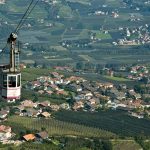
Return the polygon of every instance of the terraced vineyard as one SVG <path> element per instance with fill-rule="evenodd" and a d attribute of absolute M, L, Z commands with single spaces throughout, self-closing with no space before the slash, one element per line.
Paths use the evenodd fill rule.
<path fill-rule="evenodd" d="M 129 46 L 127 47 L 115 46 L 111 43 L 123 37 L 118 29 L 119 27 L 128 28 L 137 28 L 142 25 L 149 24 L 149 13 L 147 12 L 148 8 L 144 3 L 136 0 L 132 2 L 141 8 L 141 10 L 137 11 L 129 7 L 124 8 L 123 0 L 116 1 L 112 0 L 68 0 L 57 0 L 57 4 L 47 3 L 49 2 L 40 1 L 36 8 L 26 21 L 24 25 L 21 29 L 19 33 L 19 40 L 25 43 L 31 43 L 34 48 L 28 47 L 28 50 L 35 51 L 32 56 L 27 56 L 26 49 L 21 50 L 25 53 L 22 59 L 31 60 L 35 61 L 39 64 L 45 64 L 50 66 L 58 64 L 67 64 L 74 65 L 78 62 L 81 61 L 85 63 L 89 61 L 90 63 L 95 64 L 108 64 L 106 63 L 115 64 L 128 64 L 138 62 L 140 63 L 145 62 L 149 62 L 148 56 L 149 52 L 148 48 L 141 46 Z M 23 14 L 23 13 L 28 5 L 28 0 L 16 0 L 12 1 L 8 0 L 5 5 L 0 5 L 0 15 L 2 19 L 2 25 L 0 29 L 0 39 L 1 41 L 0 46 L 3 47 L 5 41 L 4 41 L 11 31 L 13 31 Z M 55 53 L 51 47 L 52 46 L 62 48 L 58 47 L 64 42 L 68 41 L 66 48 L 68 50 L 60 52 L 58 49 Z M 130 14 L 134 14 L 139 17 L 140 17 L 142 21 L 134 22 L 129 21 L 130 17 Z M 120 17 L 116 18 L 112 18 L 111 12 L 115 11 L 117 7 Z M 46 50 L 45 56 L 52 56 L 57 59 L 47 59 L 43 57 L 41 51 Z M 96 15 L 95 11 L 108 12 L 108 15 Z M 97 41 L 92 41 L 90 33 L 96 34 Z M 85 56 L 89 56 L 90 59 L 81 58 L 83 51 Z M 40 50 L 37 46 L 41 46 Z M 142 9 L 146 6 L 145 10 Z M 82 43 L 80 46 L 80 42 Z M 75 46 L 74 41 L 76 44 Z"/>
<path fill-rule="evenodd" d="M 110 139 L 118 136 L 110 132 L 103 130 L 97 128 L 91 127 L 86 126 L 73 123 L 72 123 L 61 121 L 54 119 L 44 120 L 28 118 L 24 117 L 13 116 L 11 117 L 10 117 L 6 123 L 7 125 L 11 125 L 14 131 L 14 132 L 19 134 L 23 129 L 31 130 L 31 132 L 32 132 L 36 130 L 41 130 L 41 128 L 45 128 L 48 132 L 50 137 L 51 136 L 57 135 L 61 136 L 63 135 L 66 136 L 71 136 L 88 137 L 94 137 Z"/>
<path fill-rule="evenodd" d="M 109 131 L 120 135 L 123 136 L 131 136 L 133 137 L 137 135 L 137 136 L 141 136 L 139 135 L 143 134 L 146 136 L 150 136 L 150 127 L 149 129 L 150 124 L 149 120 L 144 119 L 140 120 L 133 117 L 128 116 L 124 111 L 101 111 L 96 113 L 80 112 L 74 112 L 70 111 L 68 114 L 68 111 L 60 111 L 55 114 L 55 118 L 59 120 L 67 122 L 80 124 L 83 125 L 83 124 L 90 127 L 94 127 Z"/>

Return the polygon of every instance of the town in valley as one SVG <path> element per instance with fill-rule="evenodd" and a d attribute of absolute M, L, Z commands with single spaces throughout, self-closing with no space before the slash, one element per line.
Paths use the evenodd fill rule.
<path fill-rule="evenodd" d="M 150 150 L 150 56 L 150 0 L 53 0 L 0 0 L 0 149 L 9 150 L 80 150 Z"/>

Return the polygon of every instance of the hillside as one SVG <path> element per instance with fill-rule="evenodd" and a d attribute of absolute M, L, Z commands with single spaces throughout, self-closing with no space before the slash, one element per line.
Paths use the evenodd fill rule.
<path fill-rule="evenodd" d="M 46 150 L 50 148 L 52 150 L 111 150 L 150 150 L 150 120 L 150 58 L 150 0 L 144 0 L 141 1 L 137 0 L 39 0 L 36 6 L 37 0 L 0 0 L 0 64 L 9 63 L 9 43 L 1 54 L 11 32 L 15 32 L 16 27 L 20 27 L 16 46 L 21 49 L 20 57 L 21 79 L 21 85 L 19 81 L 19 76 L 15 78 L 16 82 L 14 86 L 12 86 L 10 75 L 8 75 L 7 87 L 16 89 L 21 87 L 21 98 L 12 103 L 0 100 L 0 149 L 7 150 L 16 149 L 20 150 L 29 149 Z M 31 11 L 22 22 L 22 26 L 17 26 L 30 4 L 32 5 Z M 4 81 L 0 87 L 1 89 L 5 88 L 5 76 L 2 76 Z M 2 139 L 5 134 L 6 138 Z"/>
<path fill-rule="evenodd" d="M 85 63 L 89 62 L 92 64 L 128 64 L 140 62 L 149 62 L 149 50 L 148 41 L 144 41 L 145 31 L 149 34 L 149 5 L 144 1 L 140 2 L 136 0 L 130 2 L 125 0 L 121 0 L 117 1 L 113 0 L 101 0 L 103 1 L 95 0 L 90 1 L 88 0 L 80 0 L 76 1 L 72 0 L 61 0 L 53 1 L 55 0 L 43 1 L 45 0 L 39 2 L 34 10 L 27 19 L 24 24 L 19 33 L 19 40 L 23 43 L 22 52 L 22 58 L 23 62 L 33 60 L 39 64 L 51 65 L 62 65 L 69 64 L 74 66 L 77 62 L 81 62 Z M 15 28 L 26 9 L 29 4 L 29 0 L 7 0 L 5 4 L 0 4 L 0 15 L 1 19 L 0 21 L 1 25 L 0 32 L 1 48 L 5 44 L 8 36 Z"/>

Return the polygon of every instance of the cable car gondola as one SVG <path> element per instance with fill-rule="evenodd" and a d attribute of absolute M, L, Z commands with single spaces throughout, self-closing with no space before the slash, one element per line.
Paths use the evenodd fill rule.
<path fill-rule="evenodd" d="M 6 46 L 0 51 L 0 54 L 4 51 L 8 44 L 10 47 L 10 61 L 8 65 L 0 65 L 0 96 L 2 99 L 6 99 L 9 103 L 9 101 L 14 101 L 18 99 L 20 99 L 21 95 L 21 74 L 19 60 L 19 54 L 20 50 L 19 49 L 19 45 L 17 50 L 16 46 L 17 36 L 17 35 L 22 26 L 27 18 L 36 6 L 39 1 L 40 0 L 31 0 L 31 1 L 26 11 L 21 19 L 14 32 L 10 34 L 9 38 L 8 38 Z"/>
<path fill-rule="evenodd" d="M 7 43 L 10 45 L 10 63 L 7 65 L 1 65 L 0 68 L 0 96 L 4 99 L 8 100 L 9 101 L 15 101 L 16 99 L 20 99 L 21 91 L 21 75 L 19 61 L 19 49 L 16 49 L 16 45 L 17 35 L 15 33 L 11 33 L 9 38 L 8 39 Z"/>

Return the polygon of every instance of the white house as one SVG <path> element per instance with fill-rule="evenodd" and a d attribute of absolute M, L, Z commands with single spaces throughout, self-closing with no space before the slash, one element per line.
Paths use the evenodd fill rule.
<path fill-rule="evenodd" d="M 12 136 L 12 132 L 11 127 L 2 125 L 0 125 L 0 141 L 7 140 L 11 138 Z"/>

